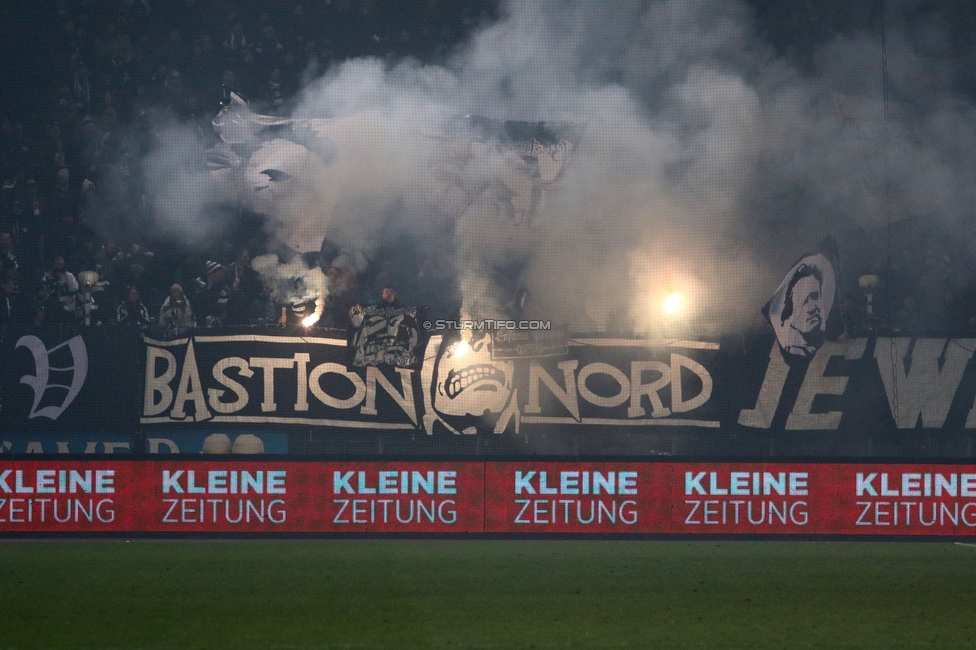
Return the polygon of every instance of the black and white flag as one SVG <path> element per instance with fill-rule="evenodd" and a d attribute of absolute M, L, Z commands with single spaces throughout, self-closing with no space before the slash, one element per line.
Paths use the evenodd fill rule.
<path fill-rule="evenodd" d="M 828 320 L 835 321 L 831 317 L 837 297 L 837 284 L 836 267 L 831 250 L 833 246 L 825 245 L 822 252 L 814 252 L 806 254 L 792 266 L 762 310 L 764 316 L 773 328 L 780 346 L 784 353 L 799 358 L 811 358 L 829 337 Z"/>
<path fill-rule="evenodd" d="M 422 339 L 418 322 L 419 309 L 415 307 L 392 307 L 355 305 L 350 311 L 352 326 L 351 346 L 353 350 L 353 366 L 373 366 L 381 364 L 387 364 L 400 367 L 416 366 L 421 360 Z"/>

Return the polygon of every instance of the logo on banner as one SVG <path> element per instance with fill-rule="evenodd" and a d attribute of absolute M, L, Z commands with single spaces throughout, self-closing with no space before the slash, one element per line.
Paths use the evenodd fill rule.
<path fill-rule="evenodd" d="M 34 401 L 28 418 L 44 417 L 55 420 L 66 410 L 78 395 L 87 377 L 88 365 L 88 355 L 86 346 L 81 336 L 76 336 L 49 349 L 45 345 L 38 337 L 31 335 L 20 337 L 14 348 L 26 347 L 34 357 L 35 374 L 22 376 L 20 382 L 31 387 L 34 392 Z M 60 395 L 60 404 L 52 404 L 39 408 L 45 395 Z M 63 377 L 63 382 L 58 380 Z"/>
<path fill-rule="evenodd" d="M 483 337 L 471 343 L 467 351 L 462 352 L 458 341 L 446 344 L 441 334 L 430 338 L 422 371 L 423 392 L 425 404 L 424 425 L 428 434 L 434 434 L 434 422 L 439 422 L 452 433 L 475 434 L 479 429 L 475 426 L 463 426 L 471 417 L 488 418 L 488 424 L 494 419 L 494 433 L 502 433 L 513 420 L 515 433 L 519 432 L 521 414 L 517 401 L 518 391 L 513 386 L 514 364 L 510 361 L 492 360 L 492 334 L 486 333 Z"/>

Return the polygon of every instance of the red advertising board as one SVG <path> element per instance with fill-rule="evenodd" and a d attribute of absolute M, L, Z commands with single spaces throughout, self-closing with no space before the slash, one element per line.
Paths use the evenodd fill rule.
<path fill-rule="evenodd" d="M 736 464 L 716 463 L 672 464 L 672 533 L 756 533 L 761 534 L 970 536 L 976 534 L 976 467 L 961 465 L 832 464 L 762 463 Z"/>
<path fill-rule="evenodd" d="M 907 464 L 590 462 L 519 461 L 515 462 L 303 462 L 299 461 L 125 460 L 0 460 L 0 533 L 244 533 L 612 534 L 890 536 L 976 536 L 976 467 L 967 465 Z"/>
<path fill-rule="evenodd" d="M 0 462 L 0 532 L 123 532 L 137 529 L 139 481 L 143 476 L 132 463 L 77 461 L 44 461 L 40 462 Z"/>
<path fill-rule="evenodd" d="M 828 509 L 818 507 L 819 501 L 830 493 L 832 486 L 821 465 L 791 464 L 693 463 L 671 466 L 671 532 L 688 533 L 814 534 L 829 525 Z"/>
<path fill-rule="evenodd" d="M 827 532 L 839 534 L 880 535 L 976 535 L 976 466 L 956 465 L 894 465 L 896 464 L 831 465 L 836 487 L 831 500 L 833 508 L 845 510 L 843 521 Z"/>
<path fill-rule="evenodd" d="M 483 531 L 483 463 L 439 462 L 234 462 L 177 460 L 94 462 L 28 461 L 0 462 L 0 532 L 297 533 L 386 532 L 459 533 Z"/>
<path fill-rule="evenodd" d="M 483 525 L 484 463 L 422 462 L 368 463 L 329 463 L 326 472 L 317 474 L 319 482 L 316 486 L 327 502 L 321 505 L 321 530 L 331 532 L 406 532 L 449 533 L 482 532 Z"/>
<path fill-rule="evenodd" d="M 571 462 L 514 462 L 510 463 L 487 463 L 485 471 L 485 533 L 642 533 L 666 531 L 669 521 L 669 466 L 665 464 L 643 463 Z"/>

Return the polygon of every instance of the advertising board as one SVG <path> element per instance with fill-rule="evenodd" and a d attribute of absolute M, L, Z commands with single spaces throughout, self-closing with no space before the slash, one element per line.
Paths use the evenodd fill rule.
<path fill-rule="evenodd" d="M 102 458 L 86 460 L 0 460 L 0 534 L 67 533 L 141 534 L 476 534 L 499 535 L 729 536 L 880 537 L 976 537 L 976 466 L 933 464 L 785 463 L 470 461 L 341 461 L 166 459 L 138 460 Z"/>

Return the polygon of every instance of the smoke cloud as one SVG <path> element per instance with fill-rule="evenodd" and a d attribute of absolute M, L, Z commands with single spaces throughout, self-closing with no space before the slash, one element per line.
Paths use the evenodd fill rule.
<path fill-rule="evenodd" d="M 976 187 L 976 111 L 959 89 L 959 71 L 952 67 L 946 18 L 916 2 L 888 2 L 885 55 L 888 61 L 887 104 L 882 73 L 882 47 L 877 16 L 860 16 L 791 53 L 767 33 L 787 23 L 757 13 L 763 4 L 719 0 L 528 0 L 507 2 L 499 20 L 475 33 L 469 43 L 443 66 L 361 59 L 341 62 L 307 84 L 290 118 L 292 127 L 328 144 L 307 156 L 295 138 L 225 165 L 237 171 L 234 192 L 267 218 L 267 231 L 297 253 L 315 252 L 326 237 L 340 250 L 333 264 L 363 273 L 383 254 L 408 244 L 420 259 L 437 259 L 455 274 L 465 317 L 540 317 L 584 332 L 623 325 L 659 335 L 716 335 L 752 322 L 792 262 L 828 235 L 839 239 L 846 285 L 891 261 L 892 225 L 909 222 L 966 240 Z M 191 173 L 185 159 L 205 148 L 173 134 L 153 156 L 152 177 L 161 221 L 196 236 L 211 232 L 221 172 Z M 512 149 L 455 128 L 459 116 L 578 126 L 583 131 L 566 165 L 526 168 Z M 392 277 L 407 303 L 423 293 L 422 278 Z M 682 308 L 675 318 L 663 314 L 664 299 L 677 292 Z"/>

